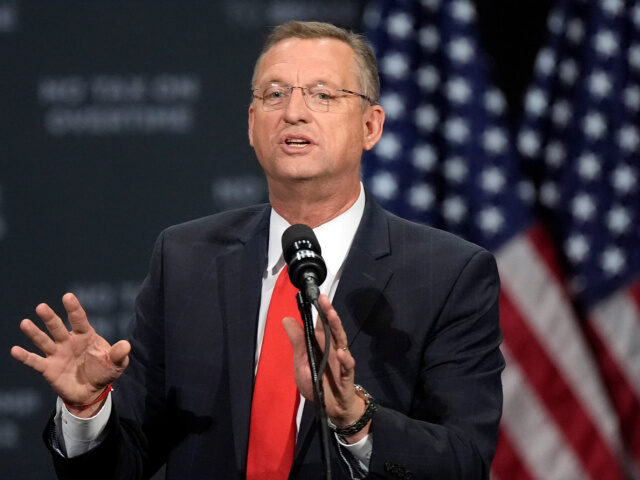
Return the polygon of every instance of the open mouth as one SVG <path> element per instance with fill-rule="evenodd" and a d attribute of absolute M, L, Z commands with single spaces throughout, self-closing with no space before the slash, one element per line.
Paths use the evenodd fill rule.
<path fill-rule="evenodd" d="M 290 146 L 297 147 L 303 147 L 310 144 L 311 143 L 307 140 L 298 138 L 290 138 L 285 140 L 285 143 Z"/>

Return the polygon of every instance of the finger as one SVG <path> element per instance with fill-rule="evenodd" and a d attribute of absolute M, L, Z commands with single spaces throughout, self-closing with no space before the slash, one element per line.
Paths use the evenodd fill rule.
<path fill-rule="evenodd" d="M 59 342 L 65 341 L 69 337 L 69 332 L 61 319 L 47 304 L 43 303 L 36 307 L 36 313 L 42 320 L 53 338 L 54 341 Z"/>
<path fill-rule="evenodd" d="M 56 345 L 50 337 L 39 328 L 29 319 L 24 319 L 20 324 L 20 328 L 36 347 L 48 356 L 56 352 Z"/>
<path fill-rule="evenodd" d="M 46 359 L 34 353 L 28 351 L 23 348 L 18 346 L 14 346 L 11 350 L 11 354 L 15 359 L 39 372 L 39 373 L 43 373 L 46 369 Z"/>
<path fill-rule="evenodd" d="M 354 375 L 355 367 L 356 362 L 351 353 L 348 349 L 339 349 L 335 352 L 340 365 L 340 376 L 342 380 L 349 380 L 349 382 L 353 383 L 351 379 Z"/>
<path fill-rule="evenodd" d="M 119 368 L 123 369 L 127 367 L 129 362 L 129 358 L 128 356 L 131 350 L 131 346 L 129 342 L 125 340 L 121 340 L 115 344 L 110 348 L 109 355 L 110 360 Z"/>
<path fill-rule="evenodd" d="M 304 335 L 304 330 L 299 321 L 291 317 L 285 317 L 282 321 L 285 331 L 292 345 L 294 356 L 306 355 L 306 349 Z"/>
<path fill-rule="evenodd" d="M 327 318 L 334 346 L 337 349 L 343 349 L 344 347 L 348 347 L 348 340 L 340 319 L 336 311 L 330 302 L 328 296 L 322 294 L 319 298 L 319 303 Z"/>
<path fill-rule="evenodd" d="M 66 293 L 62 298 L 63 304 L 65 308 L 73 331 L 80 334 L 89 332 L 91 330 L 91 326 L 88 321 L 87 316 L 76 296 L 71 293 Z"/>
<path fill-rule="evenodd" d="M 324 350 L 325 343 L 326 337 L 324 331 L 324 323 L 318 315 L 314 328 L 314 333 L 316 340 L 323 352 Z M 323 312 L 324 314 L 324 309 Z"/>

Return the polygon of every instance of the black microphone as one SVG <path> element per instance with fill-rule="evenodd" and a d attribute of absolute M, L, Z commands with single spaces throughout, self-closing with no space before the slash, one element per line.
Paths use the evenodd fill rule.
<path fill-rule="evenodd" d="M 295 224 L 286 229 L 282 236 L 283 255 L 288 267 L 288 273 L 292 284 L 306 294 L 306 298 L 312 302 L 317 300 L 320 293 L 319 287 L 325 279 L 327 274 L 326 266 L 321 254 L 321 248 L 313 231 L 309 226 L 302 224 Z"/>

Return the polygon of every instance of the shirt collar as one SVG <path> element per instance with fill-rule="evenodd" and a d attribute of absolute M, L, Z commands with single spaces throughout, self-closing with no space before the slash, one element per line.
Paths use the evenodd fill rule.
<path fill-rule="evenodd" d="M 313 229 L 322 250 L 322 256 L 324 258 L 329 274 L 336 275 L 347 255 L 364 211 L 365 203 L 364 189 L 361 182 L 359 196 L 355 203 L 346 211 L 329 221 Z M 272 208 L 270 218 L 268 259 L 267 268 L 271 274 L 277 273 L 284 265 L 282 254 L 281 236 L 290 224 Z"/>

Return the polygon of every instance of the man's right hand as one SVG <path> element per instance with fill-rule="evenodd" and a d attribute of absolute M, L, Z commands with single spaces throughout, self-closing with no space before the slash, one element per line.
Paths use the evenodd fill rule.
<path fill-rule="evenodd" d="M 98 398 L 108 385 L 120 376 L 129 363 L 129 354 L 131 347 L 128 341 L 122 340 L 112 346 L 93 329 L 88 320 L 84 310 L 75 296 L 68 292 L 62 299 L 72 330 L 68 331 L 64 323 L 46 303 L 37 306 L 36 313 L 44 323 L 51 337 L 44 332 L 28 319 L 24 319 L 20 325 L 21 330 L 30 338 L 34 345 L 44 353 L 45 357 L 16 346 L 12 347 L 11 354 L 17 360 L 41 373 L 66 404 L 79 406 L 91 404 Z M 103 402 L 85 410 L 69 408 L 70 412 L 80 417 L 89 417 L 97 413 Z"/>

